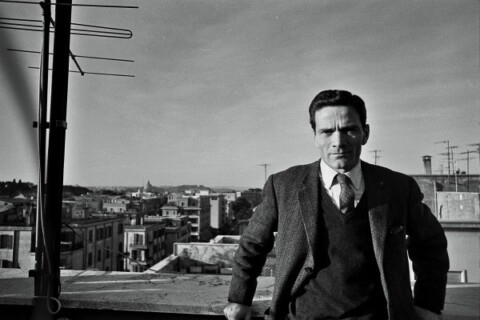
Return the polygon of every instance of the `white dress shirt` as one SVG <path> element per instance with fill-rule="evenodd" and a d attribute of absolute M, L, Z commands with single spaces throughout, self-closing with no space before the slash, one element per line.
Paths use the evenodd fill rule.
<path fill-rule="evenodd" d="M 341 189 L 335 178 L 338 173 L 324 162 L 320 160 L 321 179 L 324 187 L 329 195 L 337 206 L 339 209 L 339 201 Z M 355 196 L 354 205 L 356 207 L 360 200 L 364 192 L 365 188 L 365 184 L 362 171 L 360 161 L 356 166 L 349 171 L 345 173 L 351 180 Z"/>

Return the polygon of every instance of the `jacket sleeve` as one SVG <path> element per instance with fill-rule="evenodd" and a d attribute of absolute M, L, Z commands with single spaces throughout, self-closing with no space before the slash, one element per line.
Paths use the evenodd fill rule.
<path fill-rule="evenodd" d="M 263 199 L 261 204 L 256 208 L 254 213 L 240 240 L 239 247 L 235 255 L 233 269 L 233 273 L 229 292 L 228 301 L 238 303 L 245 305 L 251 305 L 257 284 L 257 278 L 260 274 L 265 263 L 267 255 L 272 249 L 274 244 L 274 231 L 276 231 L 277 221 L 277 206 L 273 183 L 274 177 L 272 174 L 266 182 L 263 192 Z"/>
<path fill-rule="evenodd" d="M 409 213 L 407 226 L 408 240 L 407 244 L 409 256 L 412 262 L 416 280 L 414 287 L 414 299 L 415 305 L 429 310 L 438 313 L 443 309 L 445 298 L 447 277 L 447 273 L 449 269 L 449 259 L 447 251 L 447 240 L 443 228 L 427 206 L 422 202 L 423 196 L 416 182 L 411 177 L 411 184 L 409 202 Z"/>

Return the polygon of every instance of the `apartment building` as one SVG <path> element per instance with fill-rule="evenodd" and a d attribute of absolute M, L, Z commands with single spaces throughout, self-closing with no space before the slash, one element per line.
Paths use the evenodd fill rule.
<path fill-rule="evenodd" d="M 187 214 L 190 224 L 191 222 L 191 241 L 209 241 L 211 237 L 210 226 L 211 219 L 210 212 L 211 212 L 210 199 L 208 196 L 201 196 L 192 200 L 196 200 L 193 206 L 188 206 L 183 208 L 186 216 Z"/>
<path fill-rule="evenodd" d="M 74 205 L 72 209 L 72 215 L 71 215 L 73 219 L 83 219 L 91 217 L 93 214 L 97 213 L 102 212 L 103 208 L 103 199 L 100 197 L 83 196 L 74 197 Z"/>
<path fill-rule="evenodd" d="M 121 271 L 123 267 L 123 258 L 122 254 L 124 249 L 123 243 L 124 239 L 124 228 L 125 218 L 122 216 L 107 216 L 105 217 L 97 217 L 86 219 L 75 219 L 70 221 L 67 225 L 62 227 L 61 236 L 60 266 L 66 269 L 87 270 Z"/>
<path fill-rule="evenodd" d="M 166 245 L 165 250 L 167 256 L 173 253 L 173 247 L 174 243 L 189 243 L 191 236 L 191 225 L 188 220 L 187 216 L 168 217 L 156 216 L 144 216 L 144 224 L 152 224 L 156 223 L 165 224 L 165 237 Z"/>
<path fill-rule="evenodd" d="M 144 216 L 136 215 L 130 219 L 130 224 L 125 226 L 124 235 L 124 245 L 123 250 L 126 256 L 123 260 L 123 266 L 125 271 L 138 272 L 143 272 L 158 262 L 166 256 L 166 227 L 164 223 L 154 223 L 144 224 Z"/>
<path fill-rule="evenodd" d="M 227 210 L 227 202 L 224 195 L 220 194 L 219 194 L 209 196 L 210 204 L 210 226 L 215 229 L 219 229 L 222 228 L 226 220 Z"/>
<path fill-rule="evenodd" d="M 210 237 L 210 223 L 211 219 L 210 214 L 211 211 L 210 196 L 196 196 L 196 198 L 188 196 L 183 196 L 176 194 L 172 194 L 168 196 L 168 204 L 162 207 L 162 216 L 173 217 L 184 215 L 188 216 L 188 220 L 191 224 L 191 241 L 209 241 Z"/>
<path fill-rule="evenodd" d="M 33 226 L 19 225 L 15 226 L 11 225 L 0 225 L 0 268 L 19 268 L 26 271 L 34 269 L 35 265 L 35 247 L 34 228 Z"/>
<path fill-rule="evenodd" d="M 104 212 L 113 213 L 126 213 L 129 208 L 130 210 L 131 206 L 131 200 L 116 196 L 110 196 L 112 197 L 107 197 L 104 199 L 103 206 L 103 210 Z"/>

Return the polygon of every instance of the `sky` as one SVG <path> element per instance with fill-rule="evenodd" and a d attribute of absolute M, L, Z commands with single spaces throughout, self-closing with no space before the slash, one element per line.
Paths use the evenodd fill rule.
<path fill-rule="evenodd" d="M 77 58 L 84 71 L 129 74 L 136 77 L 119 77 L 69 74 L 64 184 L 87 186 L 142 186 L 148 180 L 155 186 L 190 184 L 212 186 L 263 187 L 265 179 L 265 163 L 268 175 L 298 164 L 311 163 L 319 158 L 308 117 L 308 107 L 315 94 L 326 89 L 345 89 L 362 97 L 367 107 L 367 120 L 371 128 L 370 139 L 363 149 L 362 159 L 375 164 L 375 149 L 378 164 L 408 174 L 424 174 L 422 155 L 431 155 L 433 173 L 446 172 L 446 143 L 436 143 L 449 140 L 459 169 L 467 171 L 466 150 L 476 150 L 471 144 L 480 143 L 479 1 L 475 0 L 369 1 L 247 1 L 229 0 L 94 1 L 98 4 L 139 6 L 139 9 L 72 7 L 72 22 L 127 29 L 133 32 L 132 39 L 113 39 L 71 35 L 71 50 L 73 54 L 134 60 L 134 63 Z M 37 119 L 39 71 L 28 67 L 39 66 L 41 55 L 9 51 L 13 49 L 40 51 L 43 33 L 0 29 L 0 95 L 1 99 L 0 130 L 0 181 L 20 179 L 37 183 L 38 162 L 35 130 L 31 125 Z M 42 11 L 37 4 L 0 3 L 0 17 L 42 20 Z M 469 162 L 470 173 L 480 174 L 479 159 L 477 154 Z M 75 4 L 94 3 L 74 0 Z M 76 70 L 71 60 L 69 69 Z"/>

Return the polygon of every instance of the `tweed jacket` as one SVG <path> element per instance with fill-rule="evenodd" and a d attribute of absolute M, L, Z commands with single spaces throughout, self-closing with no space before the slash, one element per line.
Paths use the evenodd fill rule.
<path fill-rule="evenodd" d="M 367 201 L 373 247 L 387 304 L 388 313 L 391 320 L 403 319 L 407 320 L 416 319 L 414 305 L 438 312 L 443 309 L 446 284 L 446 276 L 449 266 L 446 237 L 440 224 L 428 208 L 422 203 L 423 195 L 414 179 L 403 174 L 381 167 L 361 162 L 365 183 L 365 194 Z M 236 253 L 228 301 L 251 306 L 256 288 L 257 278 L 275 241 L 276 263 L 275 285 L 268 317 L 274 319 L 284 319 L 288 311 L 289 302 L 297 295 L 304 284 L 313 275 L 320 264 L 316 255 L 317 239 L 317 219 L 320 209 L 320 177 L 319 160 L 311 164 L 296 166 L 269 177 L 263 191 L 263 201 L 257 208 L 241 238 L 239 248 Z M 413 296 L 410 283 L 408 256 L 412 261 L 416 279 Z M 273 232 L 277 232 L 276 239 Z"/>

